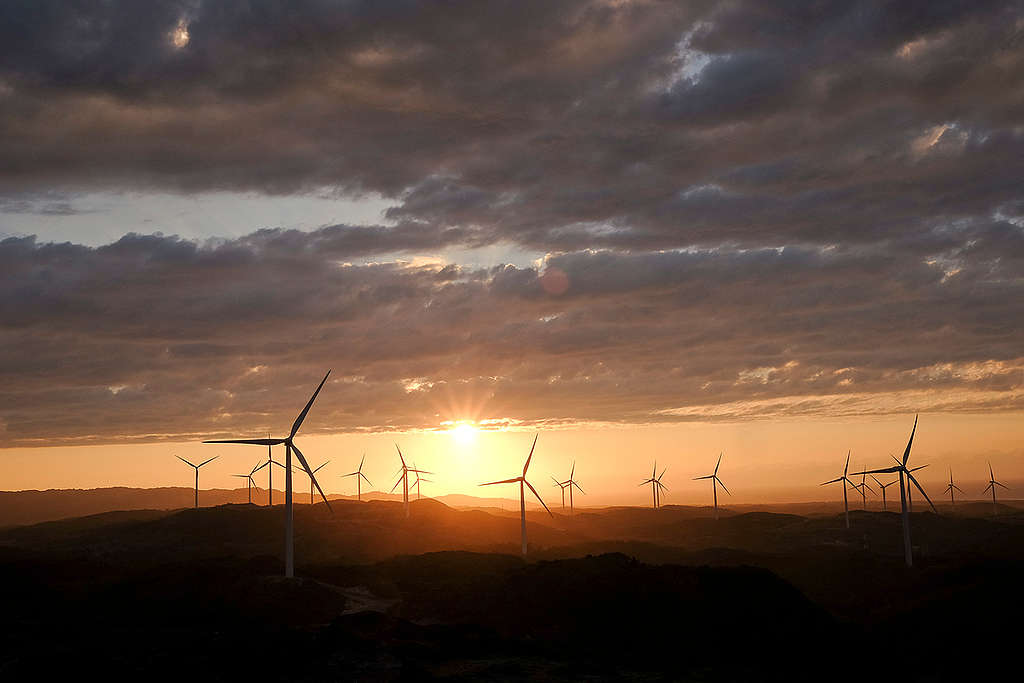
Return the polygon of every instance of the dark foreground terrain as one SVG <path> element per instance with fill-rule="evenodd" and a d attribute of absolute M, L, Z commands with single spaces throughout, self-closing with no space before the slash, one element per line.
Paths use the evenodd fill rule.
<path fill-rule="evenodd" d="M 297 509 L 297 581 L 280 579 L 283 510 L 241 505 L 178 511 L 131 511 L 11 528 L 0 533 L 0 603 L 4 614 L 0 645 L 0 678 L 103 676 L 103 680 L 416 680 L 429 678 L 451 680 L 976 680 L 996 672 L 1020 672 L 1015 646 L 1020 642 L 1024 568 L 1024 514 L 1007 507 L 993 520 L 966 506 L 955 514 L 914 513 L 913 525 L 918 566 L 903 568 L 898 515 L 879 512 L 852 513 L 853 529 L 843 529 L 841 516 L 808 517 L 757 512 L 712 519 L 704 509 L 666 507 L 659 511 L 615 507 L 552 520 L 530 513 L 531 560 L 518 557 L 518 520 L 477 510 L 459 511 L 429 500 L 415 504 L 407 520 L 396 502 L 336 502 L 333 515 L 321 505 Z"/>

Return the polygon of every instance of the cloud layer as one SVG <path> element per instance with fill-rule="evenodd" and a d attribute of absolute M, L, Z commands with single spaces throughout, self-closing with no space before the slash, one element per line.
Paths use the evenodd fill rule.
<path fill-rule="evenodd" d="M 1022 408 L 1024 325 L 1024 12 L 1019 2 L 478 2 L 180 1 L 81 3 L 0 1 L 0 221 L 34 197 L 114 190 L 376 193 L 394 202 L 378 226 L 330 226 L 311 232 L 263 229 L 238 239 L 201 242 L 133 233 L 100 249 L 16 238 L 0 242 L 0 423 L 8 444 L 175 436 L 279 427 L 327 366 L 336 368 L 321 423 L 331 430 L 431 427 L 446 419 L 633 422 L 882 410 L 884 395 L 949 410 Z M 413 265 L 416 256 L 497 245 L 548 255 L 538 268 Z"/>

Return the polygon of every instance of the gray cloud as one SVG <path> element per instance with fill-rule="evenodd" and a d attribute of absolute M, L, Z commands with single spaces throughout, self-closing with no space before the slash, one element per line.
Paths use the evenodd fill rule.
<path fill-rule="evenodd" d="M 100 248 L 13 238 L 0 243 L 0 419 L 10 444 L 256 430 L 293 409 L 324 366 L 337 368 L 322 421 L 334 429 L 405 428 L 469 416 L 539 420 L 663 421 L 779 411 L 826 411 L 894 392 L 937 392 L 948 409 L 1020 405 L 1024 256 L 1020 180 L 1024 175 L 1024 12 L 1019 2 L 539 2 L 171 2 L 0 2 L 0 211 L 36 209 L 38 198 L 85 190 L 252 191 L 274 195 L 331 189 L 343 193 L 376 192 L 394 202 L 382 225 L 330 225 L 311 232 L 271 229 L 206 242 L 132 233 Z M 494 245 L 547 254 L 548 275 L 517 267 L 411 266 L 392 259 Z M 179 25 L 189 33 L 187 45 L 171 41 Z"/>
<path fill-rule="evenodd" d="M 546 271 L 564 273 L 564 287 L 552 288 L 539 271 L 508 266 L 481 270 L 396 263 L 346 264 L 335 250 L 318 248 L 321 234 L 261 232 L 236 240 L 198 244 L 171 237 L 130 235 L 100 249 L 11 238 L 0 243 L 2 336 L 0 400 L 9 444 L 140 435 L 156 438 L 228 431 L 260 432 L 291 411 L 325 367 L 336 368 L 318 422 L 325 431 L 435 427 L 448 418 L 509 419 L 530 422 L 618 421 L 647 422 L 693 419 L 716 405 L 772 399 L 817 407 L 824 396 L 862 400 L 864 395 L 935 390 L 967 411 L 974 405 L 1018 405 L 1024 383 L 1022 283 L 1018 277 L 1024 246 L 1019 228 L 1003 222 L 969 229 L 962 237 L 965 247 L 940 263 L 904 258 L 902 250 L 883 247 L 690 250 L 681 252 L 580 251 L 548 257 Z"/>

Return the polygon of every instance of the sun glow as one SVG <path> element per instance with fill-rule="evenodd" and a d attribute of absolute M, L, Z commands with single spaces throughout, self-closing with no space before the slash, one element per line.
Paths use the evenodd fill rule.
<path fill-rule="evenodd" d="M 459 445 L 467 445 L 474 442 L 479 430 L 472 422 L 458 422 L 451 426 L 448 431 Z"/>

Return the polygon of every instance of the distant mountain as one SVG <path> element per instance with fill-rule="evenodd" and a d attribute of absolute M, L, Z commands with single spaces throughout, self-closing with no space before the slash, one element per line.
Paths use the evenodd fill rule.
<path fill-rule="evenodd" d="M 194 489 L 185 487 L 141 488 L 112 487 L 92 489 L 59 489 L 0 492 L 0 528 L 44 522 L 116 511 L 141 510 L 172 510 L 194 507 Z M 509 498 L 492 497 L 488 498 L 459 494 L 449 494 L 430 498 L 453 508 L 480 510 L 499 516 L 518 516 L 519 501 Z M 724 516 L 760 510 L 801 515 L 835 515 L 843 509 L 840 502 L 793 503 L 772 505 L 732 505 L 721 508 Z M 249 497 L 245 488 L 200 490 L 199 501 L 201 507 L 246 503 Z M 952 508 L 947 504 L 936 502 L 942 510 L 966 516 L 986 516 L 991 514 L 991 504 L 983 501 L 965 501 Z M 710 517 L 712 512 L 709 506 L 664 505 L 664 511 L 685 517 Z M 362 500 L 401 501 L 401 494 L 371 491 L 362 493 Z M 644 506 L 578 507 L 577 514 L 583 514 L 600 510 L 645 510 Z M 301 506 L 309 503 L 308 488 L 301 483 L 295 490 L 295 502 Z M 999 503 L 1000 514 L 1009 514 L 1021 508 L 1022 502 L 1006 500 Z M 253 492 L 253 502 L 258 505 L 267 505 L 268 491 L 262 488 Z M 274 505 L 284 503 L 284 492 L 274 489 Z M 355 500 L 357 496 L 330 494 L 329 500 Z M 552 500 L 551 511 L 557 515 L 568 513 Z M 533 512 L 542 511 L 540 505 L 527 501 L 527 509 Z M 898 510 L 898 502 L 890 501 L 889 511 Z M 875 502 L 868 507 L 875 512 L 879 509 L 879 503 Z"/>
<path fill-rule="evenodd" d="M 92 489 L 62 489 L 11 491 L 0 491 L 0 528 L 44 522 L 116 511 L 135 510 L 173 510 L 194 507 L 194 489 L 182 487 L 143 488 L 111 487 Z M 451 507 L 458 507 L 518 511 L 518 501 L 498 498 L 483 498 L 454 494 L 433 498 Z M 199 503 L 201 507 L 208 507 L 249 502 L 246 488 L 230 490 L 222 489 L 199 490 Z M 362 493 L 362 500 L 401 501 L 401 494 L 371 491 Z M 300 505 L 309 504 L 309 492 L 300 485 L 294 490 L 295 502 Z M 262 488 L 253 492 L 253 502 L 258 505 L 267 505 L 268 491 Z M 330 494 L 329 500 L 355 500 L 357 496 Z M 275 506 L 284 502 L 284 492 L 274 489 Z M 540 509 L 540 505 L 528 505 L 528 509 Z"/>

